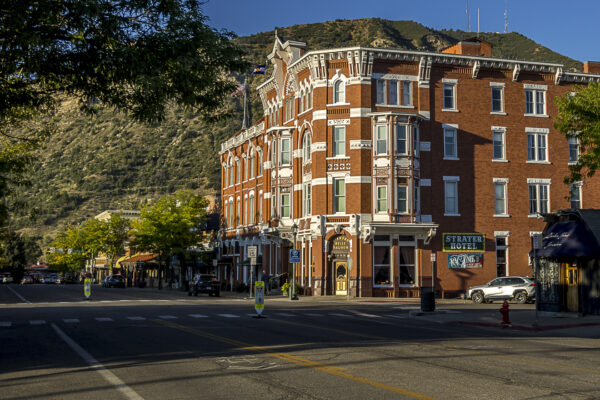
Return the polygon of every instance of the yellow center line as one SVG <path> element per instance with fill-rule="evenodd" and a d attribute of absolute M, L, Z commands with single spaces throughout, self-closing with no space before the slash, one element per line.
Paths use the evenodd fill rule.
<path fill-rule="evenodd" d="M 442 345 L 422 342 L 411 342 L 412 345 L 419 345 L 446 351 L 461 352 L 462 355 L 485 356 L 510 360 L 524 363 L 547 366 L 561 369 L 577 371 L 595 374 L 600 374 L 600 370 L 584 368 L 554 363 L 519 357 L 509 355 L 497 354 L 490 354 L 492 350 L 488 351 L 473 350 L 466 348 L 462 348 Z M 333 332 L 345 335 L 368 338 L 372 340 L 389 340 L 385 338 L 373 335 L 356 333 L 318 326 L 319 329 Z M 293 325 L 302 326 L 301 323 L 277 319 L 278 322 Z"/>
<path fill-rule="evenodd" d="M 435 400 L 435 398 L 388 385 L 342 372 L 340 368 L 307 359 L 287 353 L 275 352 L 271 352 L 265 347 L 253 345 L 232 339 L 213 334 L 193 328 L 163 320 L 152 320 L 161 325 L 186 332 L 194 335 L 220 342 L 225 343 L 247 350 L 260 352 L 266 355 L 292 363 L 315 369 L 333 375 L 369 385 L 418 399 Z"/>

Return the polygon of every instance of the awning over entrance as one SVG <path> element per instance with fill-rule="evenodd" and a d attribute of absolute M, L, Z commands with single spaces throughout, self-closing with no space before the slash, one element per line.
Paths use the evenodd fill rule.
<path fill-rule="evenodd" d="M 552 219 L 548 224 L 542 235 L 542 248 L 536 251 L 536 256 L 549 258 L 558 257 L 600 257 L 600 244 L 594 232 L 590 227 L 589 221 L 592 216 L 589 212 L 593 210 L 570 211 L 559 211 L 554 218 L 548 215 L 546 218 Z"/>

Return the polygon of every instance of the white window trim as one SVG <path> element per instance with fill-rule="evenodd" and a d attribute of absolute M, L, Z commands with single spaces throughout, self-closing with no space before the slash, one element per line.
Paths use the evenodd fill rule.
<path fill-rule="evenodd" d="M 496 217 L 501 217 L 503 218 L 510 217 L 510 214 L 508 212 L 508 188 L 509 178 L 493 178 L 494 190 L 494 212 L 493 216 Z M 495 194 L 495 184 L 498 183 L 503 184 L 504 188 L 504 208 L 505 212 L 502 214 L 497 214 L 495 208 L 495 203 L 496 199 Z"/>
<path fill-rule="evenodd" d="M 493 126 L 491 127 L 492 137 L 492 162 L 508 162 L 508 160 L 506 156 L 507 145 L 506 140 L 507 134 L 506 136 L 507 129 L 506 127 L 500 126 Z M 498 132 L 498 131 L 502 133 L 503 137 L 502 143 L 503 145 L 503 154 L 502 158 L 494 158 L 494 132 Z"/>
<path fill-rule="evenodd" d="M 389 204 L 388 185 L 386 184 L 384 185 L 376 185 L 375 190 L 375 214 L 387 214 L 389 209 Z M 386 209 L 384 210 L 380 210 L 378 209 L 379 205 L 379 188 L 383 188 L 381 187 L 385 188 L 385 195 Z"/>
<path fill-rule="evenodd" d="M 458 79 L 451 79 L 443 78 L 442 81 L 442 111 L 445 112 L 459 112 L 458 108 L 457 107 L 457 93 Z M 454 103 L 452 108 L 446 108 L 445 105 L 445 98 L 444 94 L 445 88 L 446 85 L 450 85 L 453 86 L 453 103 Z"/>
<path fill-rule="evenodd" d="M 524 93 L 529 90 L 533 91 L 533 113 L 526 113 L 526 103 L 525 106 L 525 111 L 524 116 L 532 117 L 549 118 L 547 114 L 547 100 L 548 102 L 547 93 L 547 85 L 540 85 L 524 84 Z M 539 114 L 536 112 L 537 108 L 537 97 L 536 92 L 540 91 L 544 93 L 544 107 L 543 114 Z"/>
<path fill-rule="evenodd" d="M 373 155 L 376 157 L 388 156 L 390 154 L 389 147 L 389 133 L 390 129 L 388 124 L 377 124 L 375 125 L 374 126 L 374 138 Z M 379 142 L 378 133 L 379 127 L 384 127 L 386 135 L 385 140 L 385 152 L 383 153 L 378 153 L 378 140 Z"/>
<path fill-rule="evenodd" d="M 460 176 L 443 176 L 444 186 L 444 216 L 461 216 L 460 212 L 456 213 L 452 213 L 446 212 L 445 205 L 446 194 L 445 191 L 445 182 L 448 181 L 456 183 L 457 193 L 456 192 L 457 202 L 457 208 L 458 206 L 458 182 L 460 182 Z"/>
<path fill-rule="evenodd" d="M 495 115 L 508 115 L 505 111 L 505 97 L 504 93 L 505 83 L 491 82 L 490 83 L 491 108 L 493 108 L 493 100 L 492 94 L 494 88 L 500 88 L 501 90 L 501 110 L 499 111 L 493 111 L 493 109 L 490 112 L 490 114 Z"/>
<path fill-rule="evenodd" d="M 526 160 L 526 163 L 533 164 L 551 164 L 549 157 L 549 129 L 545 128 L 534 128 L 526 127 L 525 129 L 526 135 L 531 134 L 535 135 L 534 144 L 534 152 L 536 159 L 532 160 Z M 546 144 L 545 151 L 545 160 L 538 160 L 538 135 L 545 135 L 545 140 Z M 527 146 L 528 146 L 527 140 L 526 139 Z M 527 153 L 529 149 L 527 147 Z"/>
<path fill-rule="evenodd" d="M 551 179 L 543 178 L 527 178 L 527 184 L 528 194 L 527 207 L 529 211 L 529 185 L 537 185 L 536 192 L 537 198 L 536 198 L 538 211 L 540 207 L 539 186 L 543 185 L 548 187 L 547 196 L 548 194 L 547 205 L 547 211 L 550 212 L 551 210 Z M 534 214 L 529 214 L 528 210 L 528 218 L 538 218 L 539 211 Z"/>
<path fill-rule="evenodd" d="M 458 124 L 442 124 L 443 132 L 443 150 L 444 148 L 443 160 L 451 160 L 455 161 L 460 159 L 458 156 Z M 455 136 L 455 149 L 456 155 L 454 156 L 450 156 L 446 155 L 445 137 L 446 129 L 450 129 L 454 130 L 455 133 L 454 138 Z"/>

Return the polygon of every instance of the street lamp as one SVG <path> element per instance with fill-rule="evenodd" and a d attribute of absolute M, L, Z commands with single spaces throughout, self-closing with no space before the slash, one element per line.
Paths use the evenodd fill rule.
<path fill-rule="evenodd" d="M 293 270 L 291 284 L 290 296 L 290 300 L 298 300 L 298 298 L 295 289 L 295 282 L 296 268 L 296 264 L 294 261 L 293 266 Z M 293 250 L 296 250 L 296 241 L 298 229 L 298 227 L 295 222 L 294 223 L 291 228 L 293 235 Z"/>

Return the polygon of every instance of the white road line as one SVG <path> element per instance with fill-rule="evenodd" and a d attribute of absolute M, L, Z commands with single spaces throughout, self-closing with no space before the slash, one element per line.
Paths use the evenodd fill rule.
<path fill-rule="evenodd" d="M 42 325 L 46 323 L 46 321 L 44 320 L 30 320 L 30 325 Z"/>
<path fill-rule="evenodd" d="M 9 327 L 13 324 L 10 322 L 0 322 L 0 327 Z"/>
<path fill-rule="evenodd" d="M 78 323 L 81 321 L 78 319 L 74 318 L 72 319 L 64 319 L 62 320 L 66 323 Z"/>
<path fill-rule="evenodd" d="M 295 317 L 295 315 L 290 313 L 281 312 L 279 313 L 274 314 L 276 315 L 286 317 Z"/>
<path fill-rule="evenodd" d="M 146 318 L 144 317 L 137 316 L 133 316 L 131 317 L 127 317 L 128 320 L 139 321 L 146 320 Z"/>
<path fill-rule="evenodd" d="M 220 316 L 226 318 L 239 318 L 239 316 L 234 314 L 217 314 Z"/>
<path fill-rule="evenodd" d="M 381 318 L 381 316 L 377 315 L 364 313 L 358 312 L 354 312 L 355 315 L 364 317 L 373 318 Z"/>
<path fill-rule="evenodd" d="M 407 318 L 410 316 L 407 314 L 389 314 L 384 316 L 388 317 L 401 319 L 405 318 Z"/>
<path fill-rule="evenodd" d="M 98 362 L 95 358 L 68 336 L 54 324 L 51 324 L 53 328 L 61 339 L 62 339 L 83 359 L 94 369 L 108 382 L 114 386 L 118 390 L 128 399 L 133 400 L 144 400 L 141 396 L 110 371 L 106 369 L 103 365 Z"/>
<path fill-rule="evenodd" d="M 7 288 L 8 289 L 14 294 L 21 300 L 26 303 L 31 303 L 30 301 L 26 299 L 9 286 L 6 286 Z"/>
<path fill-rule="evenodd" d="M 346 317 L 353 317 L 352 315 L 340 313 L 330 313 L 329 315 L 333 316 Z"/>
<path fill-rule="evenodd" d="M 168 315 L 160 315 L 159 318 L 164 319 L 177 319 L 177 317 L 176 316 Z"/>
<path fill-rule="evenodd" d="M 94 319 L 99 322 L 110 322 L 114 320 L 112 318 L 104 317 L 99 317 Z"/>
<path fill-rule="evenodd" d="M 195 318 L 205 318 L 209 317 L 207 315 L 199 314 L 189 314 L 190 317 Z"/>

